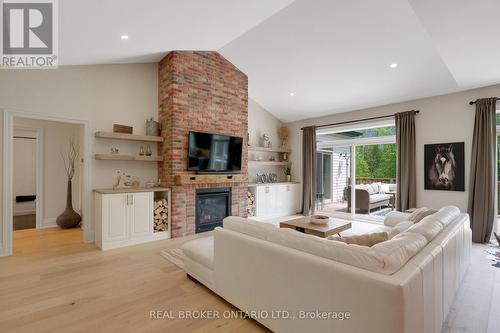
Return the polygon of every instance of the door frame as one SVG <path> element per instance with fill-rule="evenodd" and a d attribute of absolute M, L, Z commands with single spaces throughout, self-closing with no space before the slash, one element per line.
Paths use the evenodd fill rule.
<path fill-rule="evenodd" d="M 36 228 L 39 229 L 43 227 L 43 215 L 44 199 L 43 195 L 44 191 L 44 184 L 43 180 L 44 168 L 43 150 L 44 144 L 44 132 L 43 128 L 32 127 L 24 126 L 14 126 L 13 134 L 17 131 L 27 131 L 35 133 L 36 143 L 36 182 L 36 202 L 35 200 L 36 208 Z"/>
<path fill-rule="evenodd" d="M 83 159 L 82 168 L 82 174 L 83 178 L 82 187 L 82 219 L 83 239 L 85 243 L 90 243 L 94 241 L 94 228 L 92 223 L 91 208 L 91 157 L 90 153 L 91 141 L 91 124 L 90 120 L 56 116 L 10 109 L 1 109 L 3 112 L 3 157 L 2 161 L 3 173 L 3 186 L 2 191 L 3 201 L 2 203 L 3 211 L 1 223 L 2 235 L 0 250 L 0 256 L 7 256 L 12 255 L 13 217 L 13 189 L 12 185 L 13 173 L 13 144 L 14 122 L 15 117 L 75 124 L 83 125 L 83 138 L 81 159 Z"/>

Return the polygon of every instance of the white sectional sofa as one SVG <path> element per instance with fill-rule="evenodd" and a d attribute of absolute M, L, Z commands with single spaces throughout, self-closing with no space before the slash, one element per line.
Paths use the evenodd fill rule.
<path fill-rule="evenodd" d="M 224 228 L 216 228 L 213 237 L 189 242 L 182 247 L 186 257 L 185 268 L 187 273 L 241 310 L 246 311 L 259 311 L 269 315 L 275 311 L 285 311 L 291 318 L 265 318 L 261 316 L 254 319 L 276 332 L 352 332 L 409 333 L 440 332 L 462 278 L 468 266 L 471 243 L 471 233 L 468 214 L 460 214 L 458 208 L 449 206 L 443 208 L 385 242 L 377 244 L 370 248 L 338 242 L 300 233 L 290 229 L 281 229 L 272 225 L 236 217 L 229 217 L 224 220 Z M 299 319 L 306 315 L 316 316 L 320 314 L 331 317 L 340 314 L 350 313 L 350 319 Z M 404 220 L 406 215 L 399 215 L 399 220 Z"/>

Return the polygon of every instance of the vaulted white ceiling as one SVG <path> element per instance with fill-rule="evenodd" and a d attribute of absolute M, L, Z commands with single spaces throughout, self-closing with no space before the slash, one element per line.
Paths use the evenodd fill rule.
<path fill-rule="evenodd" d="M 157 62 L 170 50 L 217 50 L 291 3 L 292 0 L 133 0 L 60 0 L 59 4 L 60 64 L 65 65 L 137 62 Z M 123 35 L 128 35 L 129 39 L 124 41 L 119 38 Z"/>
<path fill-rule="evenodd" d="M 60 61 L 62 65 L 77 64 L 139 62 L 157 61 L 171 50 L 217 50 L 249 76 L 249 93 L 252 98 L 283 121 L 289 121 L 442 94 L 471 88 L 500 83 L 500 18 L 500 1 L 494 0 L 274 0 L 150 0 L 146 1 L 92 0 L 60 0 Z M 119 38 L 126 33 L 130 38 L 125 42 Z M 396 70 L 389 67 L 390 63 L 398 63 Z"/>

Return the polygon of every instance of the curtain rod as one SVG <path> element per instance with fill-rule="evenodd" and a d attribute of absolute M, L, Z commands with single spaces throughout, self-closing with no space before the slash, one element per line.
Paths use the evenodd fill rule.
<path fill-rule="evenodd" d="M 38 138 L 31 137 L 17 136 L 13 136 L 13 138 L 22 139 L 31 139 L 35 140 Z"/>
<path fill-rule="evenodd" d="M 476 103 L 478 101 L 476 100 L 475 101 L 471 101 L 470 100 L 469 105 L 472 105 Z M 495 98 L 497 100 L 499 100 L 500 98 L 498 97 L 492 97 Z"/>
<path fill-rule="evenodd" d="M 396 115 L 394 114 L 390 115 L 380 116 L 354 120 L 328 124 L 320 125 L 316 126 L 316 128 L 320 128 L 325 127 L 335 126 L 347 124 L 360 122 L 374 120 L 388 118 L 393 117 Z M 421 111 L 417 110 L 410 110 L 409 112 L 413 111 L 415 115 L 416 114 L 417 114 Z M 301 128 L 302 131 L 305 128 Z"/>

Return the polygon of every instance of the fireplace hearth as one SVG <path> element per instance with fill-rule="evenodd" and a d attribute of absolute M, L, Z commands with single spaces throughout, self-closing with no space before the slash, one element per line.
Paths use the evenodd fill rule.
<path fill-rule="evenodd" d="M 195 231 L 197 233 L 204 232 L 213 230 L 216 226 L 222 226 L 222 220 L 231 214 L 231 188 L 213 188 L 211 189 L 196 189 Z"/>

